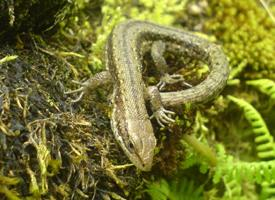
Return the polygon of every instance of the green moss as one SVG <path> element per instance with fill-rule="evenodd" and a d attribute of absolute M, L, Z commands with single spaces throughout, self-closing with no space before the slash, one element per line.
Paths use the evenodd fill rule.
<path fill-rule="evenodd" d="M 275 32 L 274 23 L 268 15 L 266 11 L 258 1 L 252 0 L 210 0 L 208 13 L 210 17 L 206 23 L 204 28 L 208 32 L 215 35 L 220 42 L 221 42 L 226 53 L 229 57 L 232 68 L 242 65 L 256 71 L 263 70 L 268 70 L 275 71 L 275 62 L 274 58 L 275 52 Z"/>
<path fill-rule="evenodd" d="M 181 1 L 180 3 L 176 0 L 165 0 L 160 3 L 156 1 L 141 0 L 136 3 L 130 0 L 120 0 L 116 1 L 112 0 L 105 0 L 101 10 L 103 15 L 101 26 L 98 26 L 96 30 L 96 41 L 92 44 L 92 48 L 93 54 L 89 59 L 91 64 L 96 68 L 100 68 L 104 67 L 102 62 L 103 58 L 103 51 L 107 37 L 115 25 L 122 21 L 126 20 L 128 18 L 132 19 L 147 20 L 161 24 L 166 25 L 171 25 L 176 18 L 176 14 L 183 10 L 185 5 L 187 1 Z"/>

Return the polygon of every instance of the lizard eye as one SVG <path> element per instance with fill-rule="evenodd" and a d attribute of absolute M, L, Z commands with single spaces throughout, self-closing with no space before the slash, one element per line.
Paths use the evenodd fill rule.
<path fill-rule="evenodd" d="M 129 141 L 128 147 L 129 151 L 133 152 L 134 150 L 134 145 L 132 141 Z"/>

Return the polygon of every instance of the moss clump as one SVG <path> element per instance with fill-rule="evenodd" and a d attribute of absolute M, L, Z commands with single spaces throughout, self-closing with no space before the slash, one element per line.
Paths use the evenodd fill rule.
<path fill-rule="evenodd" d="M 275 62 L 274 58 L 275 52 L 275 25 L 262 6 L 258 1 L 252 0 L 210 0 L 208 13 L 210 18 L 205 24 L 204 28 L 208 32 L 210 32 L 216 36 L 218 40 L 222 42 L 225 52 L 229 56 L 231 65 L 233 68 L 242 64 L 243 68 L 249 67 L 254 71 L 266 70 L 271 71 L 269 70 L 275 71 Z"/>
<path fill-rule="evenodd" d="M 102 5 L 101 9 L 103 17 L 102 16 L 101 26 L 96 27 L 96 41 L 92 45 L 91 49 L 93 53 L 89 58 L 89 63 L 92 64 L 94 69 L 100 69 L 104 66 L 102 61 L 103 59 L 103 48 L 104 50 L 106 40 L 113 27 L 119 23 L 128 19 L 146 20 L 158 23 L 158 24 L 169 25 L 173 24 L 176 18 L 175 16 L 185 8 L 186 1 L 168 0 L 164 0 L 160 2 L 156 1 L 141 0 L 136 2 L 131 0 L 120 0 L 116 1 L 110 0 L 106 0 Z"/>

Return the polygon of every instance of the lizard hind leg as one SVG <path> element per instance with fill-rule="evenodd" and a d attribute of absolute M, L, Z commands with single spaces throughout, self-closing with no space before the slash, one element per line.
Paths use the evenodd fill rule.
<path fill-rule="evenodd" d="M 184 85 L 188 87 L 192 87 L 192 85 L 186 82 L 183 76 L 179 74 L 174 74 L 170 75 L 167 73 L 168 69 L 168 65 L 164 57 L 164 53 L 166 48 L 165 45 L 165 43 L 159 40 L 154 42 L 153 42 L 151 50 L 151 55 L 157 69 L 157 70 L 161 77 L 159 83 L 156 85 L 161 92 L 165 87 L 166 85 L 171 84 L 179 83 L 180 82 Z"/>

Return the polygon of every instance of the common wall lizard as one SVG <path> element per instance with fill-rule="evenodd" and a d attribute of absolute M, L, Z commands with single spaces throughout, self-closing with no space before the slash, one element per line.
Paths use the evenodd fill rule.
<path fill-rule="evenodd" d="M 174 28 L 165 27 L 144 21 L 129 20 L 119 24 L 114 28 L 109 37 L 106 46 L 105 57 L 106 71 L 96 74 L 81 85 L 79 89 L 67 92 L 67 94 L 79 92 L 81 93 L 79 97 L 76 101 L 80 100 L 85 92 L 95 88 L 102 84 L 111 82 L 113 85 L 113 93 L 112 100 L 113 106 L 111 120 L 111 125 L 116 139 L 125 153 L 134 165 L 141 170 L 148 171 L 151 169 L 156 141 L 150 119 L 146 109 L 145 103 L 146 99 L 150 101 L 154 115 L 161 125 L 174 121 L 170 117 L 173 112 L 167 110 L 162 106 L 170 106 L 190 102 L 204 102 L 216 96 L 223 88 L 226 84 L 229 72 L 228 63 L 226 57 L 220 47 L 194 35 Z M 159 88 L 155 86 L 146 87 L 142 78 L 142 61 L 143 55 L 148 49 L 152 49 L 152 57 L 156 64 L 166 66 L 166 63 L 162 55 L 165 50 L 172 52 L 181 52 L 191 57 L 204 61 L 209 65 L 210 71 L 208 77 L 201 83 L 195 86 L 185 90 L 172 92 L 159 92 Z M 171 75 L 171 79 L 179 77 Z"/>

